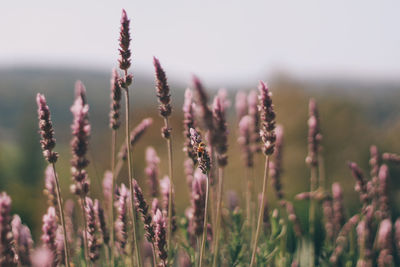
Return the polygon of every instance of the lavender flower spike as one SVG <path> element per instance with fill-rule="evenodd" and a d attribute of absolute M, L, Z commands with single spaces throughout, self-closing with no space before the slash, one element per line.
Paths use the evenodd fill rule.
<path fill-rule="evenodd" d="M 362 171 L 358 166 L 357 164 L 353 162 L 349 162 L 348 165 L 352 172 L 353 177 L 356 179 L 355 191 L 359 192 L 360 196 L 360 199 L 364 206 L 364 208 L 368 205 L 369 199 L 369 197 L 367 189 L 367 184 Z"/>
<path fill-rule="evenodd" d="M 72 156 L 71 163 L 71 167 L 72 177 L 76 184 L 71 188 L 74 193 L 83 197 L 88 193 L 89 189 L 89 184 L 88 180 L 87 173 L 84 169 L 88 166 L 89 160 L 85 157 L 88 149 L 88 142 L 90 135 L 91 128 L 88 120 L 88 116 L 89 106 L 86 104 L 84 104 L 82 97 L 77 97 L 71 109 L 74 118 L 71 126 L 72 132 L 73 137 L 71 141 Z"/>
<path fill-rule="evenodd" d="M 112 191 L 113 175 L 111 171 L 107 170 L 108 171 L 105 171 L 103 180 L 102 184 L 103 192 L 103 196 L 104 204 L 106 209 L 109 210 L 111 209 L 111 205 L 113 205 L 112 200 L 112 196 L 114 193 Z"/>
<path fill-rule="evenodd" d="M 208 96 L 205 89 L 204 88 L 199 79 L 195 76 L 193 78 L 193 84 L 196 94 L 196 103 L 199 110 L 200 116 L 204 125 L 206 129 L 210 131 L 211 137 L 213 137 L 214 124 L 213 119 L 213 115 L 211 110 L 208 105 Z M 211 144 L 214 145 L 213 140 L 213 138 L 211 138 Z"/>
<path fill-rule="evenodd" d="M 248 111 L 247 101 L 247 97 L 246 93 L 242 91 L 238 91 L 236 95 L 235 102 L 236 113 L 238 121 L 240 121 L 243 117 L 247 115 Z"/>
<path fill-rule="evenodd" d="M 153 62 L 155 69 L 156 87 L 158 100 L 160 104 L 159 108 L 160 114 L 162 117 L 166 118 L 170 116 L 172 111 L 172 108 L 170 102 L 171 102 L 171 98 L 170 91 L 167 81 L 166 75 L 163 69 L 160 64 L 159 60 L 155 57 L 153 57 Z"/>
<path fill-rule="evenodd" d="M 172 232 L 175 232 L 177 228 L 175 213 L 175 212 L 174 191 L 170 192 L 170 184 L 171 182 L 169 177 L 168 176 L 164 176 L 164 178 L 160 180 L 160 186 L 163 202 L 163 209 L 165 212 L 164 216 L 168 219 L 169 203 L 169 199 L 171 196 L 171 205 L 172 203 L 171 210 L 171 222 Z"/>
<path fill-rule="evenodd" d="M 147 130 L 152 124 L 153 122 L 152 118 L 145 118 L 134 128 L 130 134 L 130 143 L 131 147 L 134 147 Z M 119 154 L 119 158 L 124 161 L 128 160 L 127 159 L 127 149 L 125 141 L 124 144 L 121 146 Z"/>
<path fill-rule="evenodd" d="M 54 131 L 51 119 L 49 107 L 47 105 L 45 97 L 41 94 L 37 94 L 36 101 L 37 101 L 38 109 L 39 124 L 40 134 L 42 138 L 40 142 L 43 152 L 45 159 L 50 163 L 55 163 L 58 158 L 58 154 L 55 152 L 53 150 L 56 144 L 56 141 L 54 137 Z"/>
<path fill-rule="evenodd" d="M 251 168 L 254 164 L 254 159 L 253 161 L 254 156 L 253 151 L 251 147 L 251 133 L 250 126 L 252 123 L 252 117 L 248 115 L 244 116 L 243 116 L 239 123 L 239 136 L 237 141 L 240 146 L 242 154 L 246 167 Z"/>
<path fill-rule="evenodd" d="M 206 184 L 207 176 L 198 169 L 194 172 L 194 178 L 192 184 L 191 206 L 193 211 L 192 215 L 193 215 L 191 224 L 193 228 L 195 236 L 200 236 L 203 232 L 205 202 L 206 192 Z"/>
<path fill-rule="evenodd" d="M 158 251 L 158 255 L 161 261 L 159 265 L 161 267 L 166 267 L 167 265 L 167 259 L 168 255 L 166 249 L 166 222 L 164 217 L 161 211 L 158 209 L 153 219 L 153 220 L 155 227 L 155 244 Z"/>
<path fill-rule="evenodd" d="M 211 167 L 211 163 L 209 155 L 203 142 L 201 136 L 195 129 L 191 128 L 190 130 L 191 138 L 191 143 L 196 154 L 197 154 L 199 167 L 202 171 L 204 174 L 208 173 Z"/>
<path fill-rule="evenodd" d="M 380 224 L 377 236 L 377 244 L 378 248 L 380 251 L 378 259 L 378 265 L 381 266 L 393 266 L 393 259 L 392 252 L 393 254 L 392 245 L 392 224 L 390 219 L 384 219 Z"/>
<path fill-rule="evenodd" d="M 119 44 L 120 48 L 119 49 L 120 57 L 118 61 L 119 61 L 119 66 L 121 70 L 125 70 L 126 71 L 131 65 L 131 52 L 129 48 L 131 39 L 130 38 L 129 25 L 130 27 L 130 21 L 127 16 L 126 12 L 123 8 L 122 12 L 121 21 Z"/>
<path fill-rule="evenodd" d="M 33 267 L 53 267 L 54 265 L 54 256 L 52 252 L 45 246 L 43 246 L 41 247 L 36 249 L 33 253 L 31 258 L 32 264 Z"/>
<path fill-rule="evenodd" d="M 110 128 L 114 130 L 117 130 L 120 126 L 121 123 L 120 118 L 120 112 L 121 104 L 120 106 L 121 96 L 121 89 L 119 81 L 119 76 L 115 68 L 112 71 L 112 75 L 110 83 L 111 84 L 110 89 L 111 93 L 110 98 L 111 98 L 110 111 L 109 120 L 110 118 Z"/>
<path fill-rule="evenodd" d="M 387 165 L 383 164 L 379 169 L 379 175 L 378 173 L 379 183 L 378 193 L 379 197 L 379 215 L 381 219 L 391 218 L 390 217 L 390 208 L 388 191 L 389 191 L 388 185 L 389 175 L 389 170 Z"/>
<path fill-rule="evenodd" d="M 276 196 L 278 200 L 282 200 L 284 197 L 281 180 L 282 169 L 283 147 L 283 128 L 280 124 L 276 128 L 276 143 L 274 157 L 275 155 L 275 160 L 273 166 L 273 168 L 271 168 L 271 182 L 275 190 Z"/>
<path fill-rule="evenodd" d="M 100 247 L 97 240 L 96 233 L 96 228 L 97 222 L 94 208 L 92 199 L 88 197 L 86 197 L 86 204 L 85 209 L 87 221 L 86 220 L 87 225 L 86 230 L 87 228 L 87 238 L 89 253 L 88 252 L 91 261 L 94 262 L 99 258 L 99 249 Z"/>
<path fill-rule="evenodd" d="M 183 124 L 185 140 L 184 145 L 184 152 L 186 152 L 187 156 L 193 161 L 193 165 L 197 163 L 197 158 L 196 153 L 195 153 L 191 144 L 190 137 L 190 128 L 196 128 L 194 111 L 195 105 L 193 102 L 193 98 L 191 90 L 189 88 L 185 91 L 183 108 L 182 108 L 184 117 Z"/>
<path fill-rule="evenodd" d="M 25 266 L 30 266 L 31 262 L 30 257 L 33 245 L 33 242 L 29 228 L 25 225 L 22 224 L 21 219 L 18 215 L 14 215 L 11 223 L 13 236 L 15 243 L 15 247 L 16 253 L 18 256 L 18 260 L 20 264 Z"/>
<path fill-rule="evenodd" d="M 251 118 L 252 118 L 250 127 L 251 131 L 251 141 L 253 152 L 259 153 L 261 150 L 260 141 L 261 143 L 260 128 L 260 116 L 257 104 L 258 104 L 258 98 L 256 90 L 252 90 L 248 95 L 247 99 L 248 105 L 248 113 Z"/>
<path fill-rule="evenodd" d="M 75 98 L 79 98 L 79 96 L 82 100 L 83 104 L 87 104 L 86 89 L 86 88 L 83 83 L 79 80 L 75 82 Z"/>
<path fill-rule="evenodd" d="M 227 155 L 226 155 L 228 148 L 228 132 L 226 122 L 226 118 L 225 109 L 228 104 L 226 98 L 226 90 L 219 90 L 218 95 L 214 98 L 213 109 L 213 116 L 215 124 L 215 146 L 217 154 L 218 165 L 222 167 L 226 166 L 228 162 L 227 161 Z"/>
<path fill-rule="evenodd" d="M 4 192 L 0 194 L 0 253 L 1 257 L 0 258 L 0 266 L 16 266 L 16 261 L 15 252 L 13 246 L 13 235 L 11 225 L 11 214 L 10 216 L 11 208 L 11 198 Z"/>
<path fill-rule="evenodd" d="M 318 164 L 318 159 L 319 145 L 322 138 L 320 131 L 319 121 L 319 117 L 316 102 L 314 99 L 310 99 L 309 104 L 309 116 L 308 125 L 309 129 L 308 136 L 308 154 L 306 160 L 306 162 L 312 166 L 317 166 Z"/>
<path fill-rule="evenodd" d="M 110 234 L 106 224 L 106 219 L 104 211 L 100 204 L 99 200 L 97 199 L 95 199 L 94 204 L 94 208 L 96 219 L 97 225 L 97 229 L 99 229 L 101 233 L 103 244 L 107 245 L 108 247 L 110 240 Z"/>
<path fill-rule="evenodd" d="M 45 173 L 45 187 L 44 192 L 47 196 L 48 200 L 48 205 L 54 207 L 56 211 L 57 217 L 58 218 L 59 218 L 58 201 L 56 187 L 56 183 L 54 175 L 54 171 L 52 165 L 48 165 L 46 168 Z"/>
<path fill-rule="evenodd" d="M 144 222 L 145 236 L 148 241 L 148 242 L 153 243 L 154 241 L 154 227 L 152 223 L 152 218 L 149 213 L 148 211 L 149 207 L 146 202 L 144 198 L 143 193 L 136 180 L 134 179 L 132 183 L 133 183 L 134 194 L 135 204 L 137 212 L 141 214 L 143 222 Z"/>
<path fill-rule="evenodd" d="M 145 174 L 146 174 L 148 178 L 148 182 L 150 190 L 150 193 L 153 198 L 158 197 L 159 191 L 158 185 L 159 183 L 158 178 L 159 172 L 159 168 L 158 166 L 160 162 L 160 160 L 157 154 L 157 153 L 153 147 L 148 147 L 146 150 L 146 157 L 145 157 L 147 165 L 145 169 Z"/>
<path fill-rule="evenodd" d="M 115 230 L 116 234 L 117 246 L 119 247 L 120 253 L 125 254 L 126 254 L 125 248 L 128 240 L 128 217 L 127 219 L 128 213 L 128 204 L 129 194 L 128 190 L 124 184 L 122 184 L 119 189 L 119 195 L 117 205 L 116 203 L 118 217 L 115 223 Z"/>
<path fill-rule="evenodd" d="M 276 138 L 275 131 L 275 116 L 274 107 L 272 103 L 271 94 L 268 88 L 264 82 L 260 81 L 259 90 L 260 95 L 259 98 L 260 104 L 259 102 L 259 107 L 261 122 L 261 127 L 260 134 L 263 141 L 264 145 L 263 151 L 265 155 L 272 155 L 274 151 Z"/>
<path fill-rule="evenodd" d="M 385 160 L 395 163 L 399 164 L 400 162 L 400 155 L 392 153 L 384 153 L 382 156 L 384 160 Z"/>
<path fill-rule="evenodd" d="M 46 214 L 43 217 L 43 224 L 42 229 L 43 233 L 41 237 L 41 241 L 42 240 L 45 247 L 50 250 L 53 256 L 53 259 L 56 259 L 57 248 L 56 241 L 56 232 L 58 227 L 56 213 L 54 207 L 49 207 Z"/>
<path fill-rule="evenodd" d="M 335 238 L 338 234 L 343 224 L 345 219 L 344 214 L 343 198 L 342 189 L 339 183 L 333 183 L 332 186 L 332 195 L 333 201 L 332 205 L 333 211 L 333 222 L 335 230 Z"/>

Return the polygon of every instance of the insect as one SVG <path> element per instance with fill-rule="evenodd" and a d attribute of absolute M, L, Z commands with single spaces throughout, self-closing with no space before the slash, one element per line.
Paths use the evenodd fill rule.
<path fill-rule="evenodd" d="M 202 157 L 204 152 L 205 152 L 206 145 L 202 142 L 200 142 L 197 147 L 197 155 L 200 159 Z"/>

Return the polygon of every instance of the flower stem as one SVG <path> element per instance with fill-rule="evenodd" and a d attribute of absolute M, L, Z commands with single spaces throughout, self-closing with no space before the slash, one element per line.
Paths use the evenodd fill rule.
<path fill-rule="evenodd" d="M 312 244 L 310 251 L 311 263 L 311 267 L 315 266 L 315 215 L 316 209 L 315 205 L 316 205 L 314 197 L 310 197 L 309 218 L 309 233 L 311 238 Z M 313 195 L 317 187 L 317 167 L 312 165 L 311 170 L 310 187 L 310 191 Z"/>
<path fill-rule="evenodd" d="M 207 177 L 206 184 L 206 193 L 205 206 L 204 217 L 203 232 L 201 245 L 200 249 L 199 260 L 199 267 L 202 267 L 203 254 L 204 254 L 205 247 L 207 235 L 207 226 L 208 208 L 209 189 L 209 177 Z"/>
<path fill-rule="evenodd" d="M 131 210 L 130 215 L 131 213 L 131 220 L 133 224 L 132 226 L 133 232 L 133 242 L 132 251 L 134 248 L 136 257 L 137 267 L 141 267 L 141 260 L 139 250 L 138 240 L 136 232 L 136 226 L 137 224 L 135 212 L 133 185 L 132 184 L 133 180 L 132 167 L 132 158 L 130 142 L 129 133 L 129 93 L 128 88 L 124 88 L 125 93 L 126 119 L 126 142 L 127 150 L 128 166 L 129 186 L 130 190 Z M 126 70 L 125 72 L 125 76 L 127 76 Z M 133 261 L 132 264 L 133 266 Z"/>
<path fill-rule="evenodd" d="M 114 195 L 116 179 L 115 169 L 116 149 L 117 130 L 112 130 L 111 151 L 112 154 L 111 157 L 112 181 L 111 201 L 110 205 L 111 205 L 109 212 L 110 212 L 110 228 L 111 226 L 110 233 L 110 242 L 111 254 L 110 261 L 111 259 L 110 266 L 114 267 L 114 226 L 113 228 L 114 222 L 114 200 L 115 196 Z"/>
<path fill-rule="evenodd" d="M 172 143 L 171 138 L 172 140 L 171 133 L 166 139 L 168 152 L 169 166 L 169 175 L 170 179 L 169 188 L 168 211 L 168 221 L 167 242 L 168 260 L 168 264 L 171 265 L 172 261 L 171 257 L 172 255 L 172 223 L 172 207 L 173 177 L 173 168 L 172 147 Z M 167 129 L 169 132 L 169 122 L 168 117 L 164 117 L 164 122 Z"/>
<path fill-rule="evenodd" d="M 260 233 L 261 226 L 263 222 L 262 221 L 264 213 L 264 208 L 266 196 L 267 186 L 267 182 L 269 174 L 269 166 L 270 156 L 268 155 L 267 154 L 266 158 L 264 176 L 262 194 L 262 199 L 260 204 L 259 209 L 258 221 L 255 235 L 254 240 L 252 255 L 250 265 L 250 267 L 253 267 L 255 263 L 255 259 L 257 250 L 257 245 Z"/>
<path fill-rule="evenodd" d="M 221 227 L 220 224 L 221 218 L 222 198 L 223 187 L 224 169 L 223 167 L 219 167 L 218 170 L 219 181 L 218 185 L 217 206 L 216 216 L 215 235 L 214 234 L 215 242 L 213 250 L 214 250 L 213 257 L 213 262 L 212 266 L 215 267 L 217 266 L 218 251 L 219 245 L 219 231 Z"/>
<path fill-rule="evenodd" d="M 61 222 L 63 229 L 64 240 L 65 254 L 65 259 L 66 267 L 69 267 L 70 265 L 69 248 L 69 244 L 67 239 L 67 235 L 65 223 L 63 207 L 62 202 L 61 192 L 59 182 L 58 177 L 56 172 L 55 163 L 52 163 L 53 170 L 55 179 L 56 186 L 56 190 L 58 201 L 58 205 Z"/>

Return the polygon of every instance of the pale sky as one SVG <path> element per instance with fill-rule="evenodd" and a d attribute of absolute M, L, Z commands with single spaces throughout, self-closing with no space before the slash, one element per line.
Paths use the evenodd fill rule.
<path fill-rule="evenodd" d="M 400 1 L 350 1 L 346 0 L 324 1 L 319 0 L 285 1 L 184 0 L 178 1 L 173 0 L 153 1 L 149 0 L 111 1 L 92 1 L 80 0 L 58 1 L 54 0 L 36 1 L 1 1 L 0 16 L 0 67 L 27 65 L 36 66 L 66 66 L 72 68 L 91 68 L 107 70 L 116 65 L 119 23 L 121 8 L 125 8 L 131 20 L 133 41 L 134 69 L 143 72 L 152 72 L 152 55 L 157 56 L 171 78 L 186 82 L 193 73 L 210 82 L 221 84 L 263 79 L 276 72 L 282 71 L 299 78 L 339 77 L 365 79 L 400 80 Z"/>

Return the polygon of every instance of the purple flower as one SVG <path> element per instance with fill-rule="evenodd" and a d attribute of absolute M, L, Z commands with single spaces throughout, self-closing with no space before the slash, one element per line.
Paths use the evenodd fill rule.
<path fill-rule="evenodd" d="M 248 105 L 248 115 L 252 118 L 250 126 L 251 135 L 250 135 L 252 150 L 257 153 L 261 152 L 261 148 L 260 144 L 261 140 L 260 131 L 260 116 L 257 104 L 258 104 L 258 98 L 256 90 L 251 90 L 247 97 Z"/>
<path fill-rule="evenodd" d="M 158 255 L 161 261 L 159 265 L 163 267 L 167 266 L 167 261 L 168 255 L 166 249 L 166 223 L 165 218 L 160 210 L 157 210 L 153 220 L 155 227 L 155 245 L 157 249 L 158 253 Z"/>
<path fill-rule="evenodd" d="M 282 169 L 283 147 L 283 127 L 280 125 L 278 125 L 275 130 L 276 136 L 275 150 L 274 155 L 275 159 L 274 161 L 273 168 L 271 168 L 271 182 L 275 190 L 276 196 L 278 200 L 282 200 L 284 197 L 281 180 Z"/>
<path fill-rule="evenodd" d="M 226 118 L 225 109 L 228 104 L 226 98 L 226 90 L 219 90 L 218 95 L 214 98 L 213 107 L 213 116 L 215 128 L 215 138 L 214 142 L 217 154 L 218 165 L 223 167 L 227 165 L 227 155 L 226 155 L 228 148 L 228 132 L 226 122 Z"/>
<path fill-rule="evenodd" d="M 186 89 L 184 97 L 184 101 L 183 108 L 182 108 L 184 115 L 183 113 L 184 118 L 183 123 L 185 140 L 184 145 L 184 150 L 189 158 L 193 161 L 193 165 L 197 163 L 197 158 L 196 153 L 195 153 L 191 144 L 190 137 L 190 129 L 196 127 L 194 115 L 195 104 L 193 102 L 193 98 L 192 93 L 190 89 Z"/>
<path fill-rule="evenodd" d="M 130 38 L 130 34 L 129 29 L 130 21 L 127 16 L 126 12 L 123 8 L 122 12 L 121 21 L 119 44 L 120 48 L 119 49 L 120 56 L 119 61 L 119 66 L 121 70 L 125 70 L 125 71 L 130 67 L 131 63 L 131 52 L 129 48 L 131 39 Z"/>
<path fill-rule="evenodd" d="M 209 172 L 211 168 L 211 161 L 209 155 L 203 142 L 201 136 L 195 129 L 191 128 L 190 130 L 191 138 L 191 143 L 195 152 L 197 155 L 198 159 L 197 159 L 199 167 L 203 172 L 205 174 Z"/>
<path fill-rule="evenodd" d="M 56 144 L 56 141 L 54 137 L 54 131 L 51 119 L 49 107 L 47 105 L 45 97 L 41 94 L 37 94 L 36 100 L 37 102 L 40 134 L 42 138 L 40 142 L 43 152 L 45 159 L 50 163 L 55 163 L 58 158 L 58 154 L 55 152 L 53 150 Z"/>
<path fill-rule="evenodd" d="M 332 194 L 333 202 L 332 206 L 333 210 L 333 222 L 335 229 L 335 236 L 338 234 L 343 224 L 345 219 L 344 217 L 344 213 L 343 198 L 342 189 L 339 183 L 333 183 L 332 186 Z"/>
<path fill-rule="evenodd" d="M 119 249 L 121 254 L 126 254 L 125 248 L 128 240 L 128 232 L 127 234 L 128 226 L 128 204 L 129 194 L 128 190 L 124 184 L 121 184 L 119 191 L 118 201 L 117 201 L 116 205 L 118 217 L 115 223 L 115 232 L 117 243 L 117 245 Z"/>
<path fill-rule="evenodd" d="M 176 222 L 175 211 L 174 192 L 175 191 L 170 192 L 170 179 L 168 176 L 164 176 L 164 178 L 160 180 L 160 187 L 162 196 L 163 204 L 164 215 L 167 219 L 168 216 L 169 206 L 168 207 L 169 202 L 169 198 L 172 197 L 172 202 L 171 200 L 172 205 L 171 210 L 171 220 L 172 232 L 175 232 L 177 228 Z"/>
<path fill-rule="evenodd" d="M 261 128 L 260 133 L 263 143 L 264 141 L 264 146 L 263 150 L 265 155 L 272 155 L 274 151 L 276 137 L 275 132 L 275 116 L 274 107 L 272 103 L 271 94 L 268 88 L 264 82 L 260 81 L 259 88 L 259 107 L 261 122 Z"/>
<path fill-rule="evenodd" d="M 390 218 L 391 213 L 390 215 L 389 196 L 389 187 L 388 189 L 389 171 L 387 164 L 383 164 L 379 169 L 378 180 L 379 178 L 379 186 L 378 190 L 379 200 L 379 210 L 378 208 L 379 213 L 378 213 L 380 218 L 383 219 Z"/>
<path fill-rule="evenodd" d="M 170 105 L 171 99 L 170 90 L 167 81 L 166 75 L 159 61 L 156 57 L 153 57 L 153 62 L 155 69 L 156 87 L 158 100 L 160 105 L 159 106 L 160 115 L 165 118 L 169 117 L 171 114 L 172 110 L 171 103 Z"/>
<path fill-rule="evenodd" d="M 100 256 L 99 251 L 100 246 L 98 243 L 96 235 L 96 229 L 97 221 L 94 207 L 92 199 L 88 197 L 86 197 L 86 204 L 85 208 L 86 218 L 86 224 L 87 222 L 86 228 L 87 234 L 88 250 L 89 257 L 92 262 L 95 262 L 99 257 Z"/>
<path fill-rule="evenodd" d="M 238 140 L 237 140 L 240 146 L 242 154 L 242 156 L 245 162 L 246 167 L 251 168 L 254 164 L 253 160 L 254 156 L 253 151 L 251 147 L 251 133 L 250 126 L 252 123 L 252 117 L 248 115 L 244 116 L 243 116 L 239 123 L 239 135 Z"/>
<path fill-rule="evenodd" d="M 13 245 L 13 236 L 11 224 L 11 214 L 10 216 L 11 208 L 11 199 L 6 193 L 2 192 L 0 195 L 0 256 L 1 254 L 0 261 L 0 266 L 15 266 L 16 262 L 15 251 Z"/>
<path fill-rule="evenodd" d="M 137 213 L 140 213 L 142 217 L 143 223 L 144 221 L 145 236 L 148 242 L 153 242 L 154 238 L 154 227 L 152 223 L 152 218 L 149 213 L 148 210 L 149 208 L 144 198 L 143 193 L 136 180 L 134 178 L 132 182 L 133 184 L 134 196 L 136 209 Z"/>
<path fill-rule="evenodd" d="M 57 197 L 56 184 L 54 173 L 54 171 L 52 166 L 51 164 L 46 167 L 45 174 L 45 188 L 44 193 L 47 195 L 48 199 L 48 205 L 54 207 L 56 211 L 57 217 L 58 218 L 59 218 L 58 201 Z"/>
<path fill-rule="evenodd" d="M 192 225 L 194 232 L 195 236 L 199 236 L 203 233 L 204 221 L 204 214 L 206 195 L 206 186 L 207 176 L 198 169 L 194 172 L 194 177 L 192 185 L 191 205 L 193 213 L 192 212 L 193 218 Z"/>
<path fill-rule="evenodd" d="M 120 106 L 121 96 L 121 89 L 119 81 L 119 76 L 115 68 L 112 71 L 112 75 L 110 83 L 111 84 L 110 89 L 111 93 L 110 98 L 111 98 L 110 111 L 109 120 L 110 118 L 110 128 L 114 130 L 117 130 L 120 126 L 121 123 L 120 118 L 120 112 L 121 104 Z"/>
<path fill-rule="evenodd" d="M 54 265 L 54 255 L 51 250 L 49 250 L 46 246 L 42 246 L 34 251 L 31 258 L 32 264 L 32 266 L 37 267 L 53 267 Z"/>
<path fill-rule="evenodd" d="M 13 236 L 15 244 L 15 249 L 18 256 L 18 260 L 21 265 L 25 265 L 30 266 L 31 262 L 30 257 L 33 245 L 33 242 L 29 228 L 25 225 L 22 224 L 21 219 L 18 215 L 14 215 L 11 223 Z"/>
<path fill-rule="evenodd" d="M 146 157 L 145 157 L 147 165 L 145 169 L 145 174 L 146 174 L 148 178 L 148 182 L 150 189 L 150 193 L 152 197 L 158 197 L 158 183 L 159 185 L 158 179 L 159 171 L 159 167 L 160 160 L 157 154 L 157 153 L 153 147 L 148 147 L 146 150 Z"/>
<path fill-rule="evenodd" d="M 132 148 L 133 148 L 144 134 L 148 128 L 152 125 L 153 121 L 151 118 L 145 118 L 133 129 L 130 135 L 130 144 Z M 120 149 L 119 156 L 120 160 L 126 161 L 127 159 L 127 150 L 126 143 L 124 142 Z"/>
<path fill-rule="evenodd" d="M 196 98 L 195 98 L 199 114 L 200 117 L 205 128 L 205 129 L 209 131 L 211 135 L 211 144 L 214 145 L 213 141 L 214 133 L 214 127 L 213 114 L 211 110 L 208 105 L 208 96 L 205 89 L 204 88 L 199 79 L 195 76 L 193 78 L 193 83 L 194 89 L 196 93 Z"/>
<path fill-rule="evenodd" d="M 58 227 L 56 213 L 54 207 L 49 207 L 46 214 L 43 217 L 42 233 L 41 239 L 45 247 L 51 251 L 54 261 L 56 258 L 57 253 L 56 236 L 56 232 Z"/>
<path fill-rule="evenodd" d="M 83 197 L 86 196 L 89 190 L 89 184 L 87 172 L 85 170 L 89 163 L 89 161 L 86 157 L 91 128 L 88 120 L 88 116 L 89 106 L 86 104 L 84 104 L 83 98 L 78 96 L 75 101 L 71 109 L 74 118 L 71 126 L 72 132 L 73 137 L 71 141 L 71 148 L 72 152 L 71 167 L 72 177 L 75 183 L 71 188 L 74 193 Z"/>
<path fill-rule="evenodd" d="M 109 231 L 107 227 L 105 214 L 103 208 L 102 208 L 98 199 L 95 199 L 94 204 L 94 208 L 96 219 L 97 225 L 97 229 L 99 229 L 100 230 L 103 242 L 103 244 L 108 245 L 109 245 L 110 238 Z"/>
<path fill-rule="evenodd" d="M 236 95 L 235 102 L 236 113 L 239 122 L 248 112 L 247 101 L 247 96 L 245 92 L 239 91 L 238 91 Z"/>
<path fill-rule="evenodd" d="M 114 205 L 111 203 L 112 199 L 112 194 L 113 194 L 112 190 L 113 176 L 112 172 L 107 170 L 108 171 L 105 171 L 103 180 L 102 184 L 104 201 L 105 206 L 107 210 L 109 210 L 111 209 L 111 205 Z"/>
<path fill-rule="evenodd" d="M 308 154 L 306 160 L 307 163 L 313 166 L 317 166 L 318 164 L 318 159 L 319 145 L 322 138 L 322 136 L 320 132 L 319 119 L 318 111 L 317 107 L 316 102 L 314 99 L 310 99 L 309 104 L 309 116 L 308 125 L 309 129 L 308 136 Z"/>

